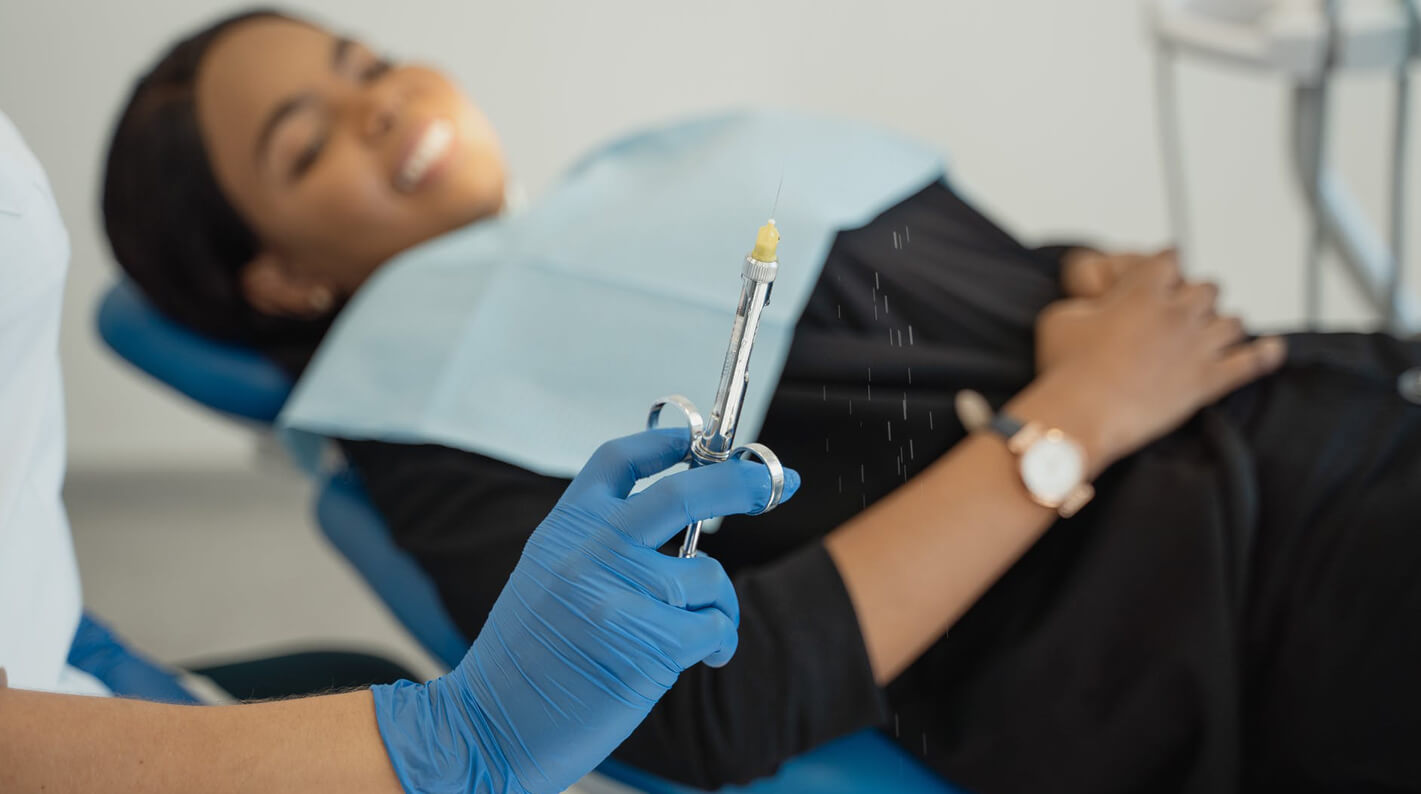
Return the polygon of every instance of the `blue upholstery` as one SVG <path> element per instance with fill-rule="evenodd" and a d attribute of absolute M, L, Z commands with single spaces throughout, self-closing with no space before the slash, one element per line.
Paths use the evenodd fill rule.
<path fill-rule="evenodd" d="M 126 281 L 109 290 L 99 308 L 98 329 L 103 339 L 115 352 L 148 374 L 194 400 L 227 415 L 264 423 L 273 422 L 293 385 L 284 372 L 253 350 L 209 340 L 164 318 Z M 408 554 L 399 549 L 352 471 L 338 471 L 323 483 L 315 506 L 319 526 L 334 547 L 345 556 L 397 618 L 432 656 L 452 667 L 463 657 L 468 645 L 442 605 L 434 585 Z M 863 731 L 789 761 L 776 776 L 747 786 L 722 788 L 721 794 L 875 794 L 889 790 L 898 794 L 961 794 L 877 731 Z M 648 794 L 695 794 L 697 790 L 669 782 L 614 761 L 607 761 L 598 771 Z M 104 654 L 95 653 L 90 663 L 100 664 Z M 102 628 L 89 621 L 87 631 L 98 632 Z M 120 694 L 146 695 L 137 691 Z"/>
<path fill-rule="evenodd" d="M 67 660 L 69 665 L 96 678 L 117 696 L 136 698 L 153 701 L 192 705 L 201 702 L 181 686 L 174 672 L 132 651 L 103 623 L 86 613 L 82 617 L 71 646 Z"/>
<path fill-rule="evenodd" d="M 432 581 L 405 552 L 395 545 L 384 522 L 367 497 L 353 472 L 345 470 L 330 477 L 322 488 L 315 507 L 318 522 L 329 541 L 356 569 L 396 617 L 431 655 L 451 669 L 464 657 L 469 645 L 445 610 Z"/>
<path fill-rule="evenodd" d="M 211 340 L 180 326 L 161 315 L 130 282 L 124 281 L 112 287 L 102 299 L 96 318 L 99 335 L 119 356 L 154 378 L 206 407 L 230 416 L 266 423 L 274 422 L 293 385 L 289 376 L 261 354 L 243 347 Z"/>
<path fill-rule="evenodd" d="M 866 730 L 837 740 L 786 762 L 775 776 L 743 786 L 728 786 L 718 790 L 717 794 L 877 794 L 884 792 L 895 794 L 966 794 L 962 790 L 949 784 L 877 730 Z M 610 759 L 598 768 L 598 772 L 624 784 L 651 794 L 704 794 L 701 790 L 669 782 Z"/>
<path fill-rule="evenodd" d="M 97 328 L 104 341 L 118 354 L 148 374 L 201 404 L 228 415 L 268 424 L 275 419 L 293 386 L 290 376 L 262 355 L 240 346 L 216 342 L 180 326 L 161 315 L 128 281 L 113 286 L 100 303 Z M 459 661 L 468 647 L 439 600 L 433 584 L 407 555 L 394 545 L 385 526 L 351 473 L 338 472 L 323 484 L 316 505 L 318 524 L 330 542 L 348 559 L 387 606 L 427 651 L 451 667 Z"/>

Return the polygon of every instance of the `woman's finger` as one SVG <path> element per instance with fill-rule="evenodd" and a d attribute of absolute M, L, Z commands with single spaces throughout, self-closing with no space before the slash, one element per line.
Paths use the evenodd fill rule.
<path fill-rule="evenodd" d="M 1183 285 L 1176 293 L 1176 299 L 1183 307 L 1187 317 L 1194 321 L 1205 320 L 1212 317 L 1215 312 L 1220 291 L 1218 285 L 1212 282 L 1194 282 Z"/>
<path fill-rule="evenodd" d="M 1113 255 L 1091 250 L 1076 250 L 1071 252 L 1062 275 L 1062 288 L 1067 296 L 1077 298 L 1093 298 L 1102 295 L 1112 287 L 1118 276 Z"/>
<path fill-rule="evenodd" d="M 1236 316 L 1218 316 L 1211 319 L 1203 332 L 1205 343 L 1211 351 L 1219 351 L 1220 356 L 1226 355 L 1247 336 L 1242 320 Z"/>
<path fill-rule="evenodd" d="M 1109 292 L 1128 272 L 1158 256 L 1173 254 L 1173 249 L 1168 249 L 1152 255 L 1130 252 L 1108 253 L 1091 249 L 1079 248 L 1072 250 L 1065 261 L 1062 276 L 1062 287 L 1066 296 L 1074 298 L 1097 298 Z"/>
<path fill-rule="evenodd" d="M 1208 382 L 1210 386 L 1208 402 L 1219 398 L 1277 370 L 1286 360 L 1286 343 L 1281 337 L 1266 337 L 1234 347 L 1209 368 Z"/>
<path fill-rule="evenodd" d="M 1142 261 L 1138 266 L 1130 268 L 1121 276 L 1120 283 L 1124 289 L 1152 292 L 1158 294 L 1168 294 L 1178 287 L 1182 280 L 1176 255 L 1171 252 L 1165 252 Z"/>

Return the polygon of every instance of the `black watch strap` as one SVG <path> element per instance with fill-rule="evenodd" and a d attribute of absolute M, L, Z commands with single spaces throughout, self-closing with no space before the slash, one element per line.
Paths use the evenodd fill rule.
<path fill-rule="evenodd" d="M 993 415 L 988 426 L 1004 438 L 1009 440 L 1015 436 L 1025 427 L 1025 423 L 1004 412 L 998 412 Z"/>
<path fill-rule="evenodd" d="M 1008 440 L 1014 437 L 1025 427 L 1025 423 L 1002 411 L 995 410 L 983 395 L 975 391 L 966 389 L 956 393 L 955 406 L 959 419 L 967 430 L 971 432 L 981 429 L 988 429 L 998 433 Z"/>

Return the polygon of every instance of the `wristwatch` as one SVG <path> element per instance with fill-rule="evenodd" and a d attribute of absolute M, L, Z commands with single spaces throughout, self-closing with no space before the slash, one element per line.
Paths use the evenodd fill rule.
<path fill-rule="evenodd" d="M 977 392 L 965 390 L 958 393 L 956 403 L 959 418 L 967 431 L 990 430 L 1005 438 L 1008 449 L 1017 457 L 1020 478 L 1030 498 L 1039 505 L 1056 511 L 1061 518 L 1071 518 L 1094 497 L 1094 489 L 1086 479 L 1088 470 L 1084 448 L 1062 430 L 1032 421 L 1023 421 L 1004 412 L 993 412 L 985 398 Z"/>

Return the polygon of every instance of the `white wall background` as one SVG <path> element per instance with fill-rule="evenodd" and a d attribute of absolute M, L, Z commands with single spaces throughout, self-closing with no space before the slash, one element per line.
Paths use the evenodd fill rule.
<path fill-rule="evenodd" d="M 1025 237 L 1064 235 L 1120 246 L 1158 246 L 1168 239 L 1153 111 L 1152 61 L 1138 0 L 719 0 L 711 4 L 660 0 L 304 0 L 290 5 L 401 56 L 436 62 L 455 74 L 500 127 L 513 167 L 535 195 L 580 149 L 630 125 L 729 104 L 773 103 L 868 118 L 918 135 L 948 150 L 956 179 L 984 205 Z M 96 214 L 98 177 L 110 125 L 133 79 L 174 36 L 240 5 L 219 0 L 0 0 L 0 102 L 47 166 L 74 242 L 62 350 L 68 384 L 71 465 L 77 468 L 244 466 L 250 454 L 250 435 L 193 409 L 125 368 L 98 344 L 91 327 L 94 301 L 115 274 Z M 1303 212 L 1286 162 L 1286 89 L 1272 79 L 1192 65 L 1182 73 L 1197 271 L 1222 280 L 1231 303 L 1262 327 L 1299 319 Z M 1386 87 L 1377 80 L 1355 79 L 1341 90 L 1334 155 L 1379 221 L 1385 193 L 1384 159 L 1391 116 Z M 1328 319 L 1353 324 L 1365 316 L 1334 279 Z"/>

